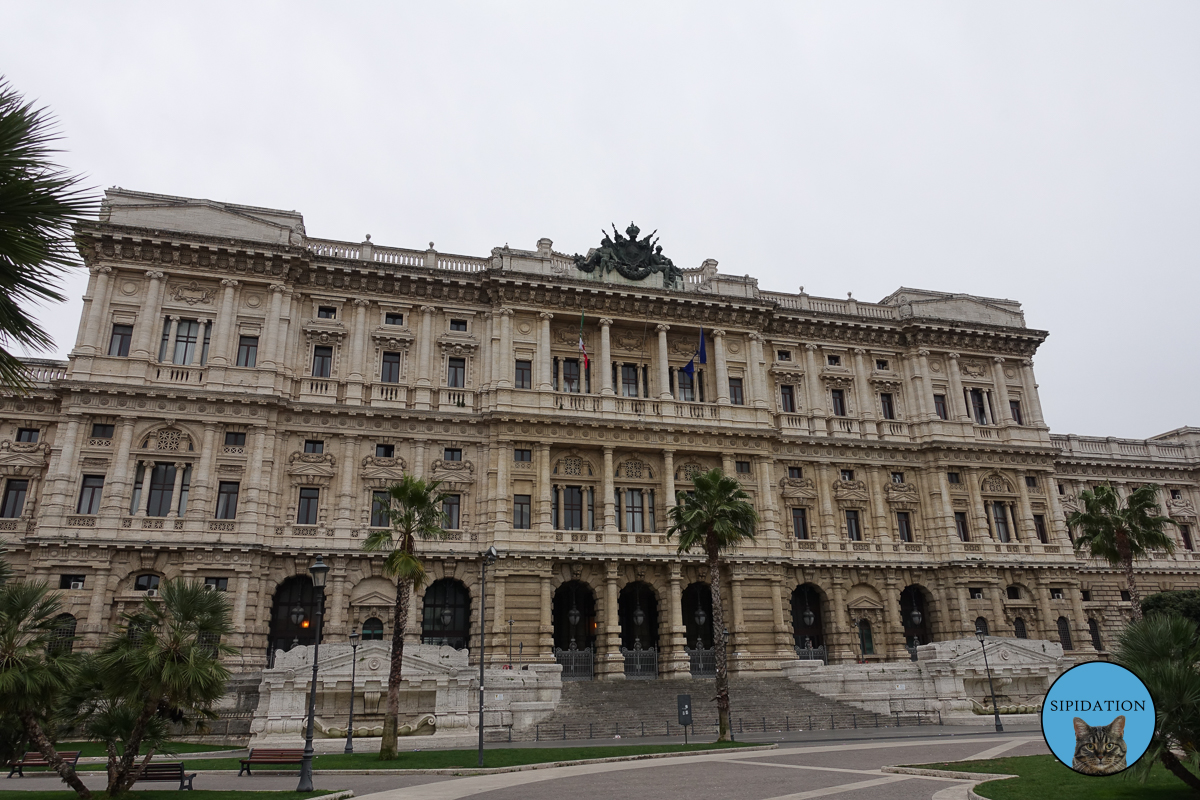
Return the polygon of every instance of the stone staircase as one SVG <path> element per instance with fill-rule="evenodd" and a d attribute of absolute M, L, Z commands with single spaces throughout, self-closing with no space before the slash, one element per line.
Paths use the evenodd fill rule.
<path fill-rule="evenodd" d="M 683 733 L 677 722 L 677 694 L 691 694 L 693 703 L 694 734 L 704 737 L 716 732 L 715 682 L 711 679 L 564 682 L 561 701 L 553 713 L 533 727 L 518 730 L 498 729 L 487 731 L 489 741 L 550 740 L 679 735 Z M 812 730 L 937 725 L 939 720 L 926 714 L 877 715 L 814 693 L 785 678 L 731 679 L 731 720 L 734 734 Z"/>

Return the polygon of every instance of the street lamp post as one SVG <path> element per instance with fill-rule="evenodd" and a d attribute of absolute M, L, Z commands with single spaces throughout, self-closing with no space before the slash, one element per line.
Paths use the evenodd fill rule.
<path fill-rule="evenodd" d="M 316 629 L 312 659 L 313 665 L 309 696 L 308 716 L 305 745 L 297 792 L 313 792 L 312 770 L 314 725 L 319 649 L 323 617 L 323 600 L 325 581 L 329 568 L 318 555 L 309 571 L 316 594 Z"/>
<path fill-rule="evenodd" d="M 344 749 L 345 754 L 353 754 L 353 729 L 356 673 L 356 652 L 359 641 L 359 635 L 357 631 L 352 631 L 349 635 L 350 644 L 352 648 L 352 666 L 350 706 L 346 745 Z"/>
<path fill-rule="evenodd" d="M 982 627 L 977 627 L 975 632 L 978 640 L 980 641 L 984 659 L 986 672 L 987 672 L 995 719 L 995 728 L 996 732 L 1003 732 L 1003 728 L 1000 720 L 994 687 L 991 674 L 986 655 L 986 647 L 985 643 L 986 635 Z"/>
<path fill-rule="evenodd" d="M 478 766 L 483 768 L 484 730 L 484 681 L 485 659 L 486 601 L 486 568 L 495 562 L 499 556 L 495 547 L 491 546 L 483 555 L 481 563 L 481 600 L 480 623 L 480 660 L 479 695 L 478 750 Z"/>
<path fill-rule="evenodd" d="M 510 670 L 512 667 L 512 641 L 513 625 L 515 624 L 515 620 L 511 617 L 507 622 L 509 630 L 508 631 L 508 666 Z"/>

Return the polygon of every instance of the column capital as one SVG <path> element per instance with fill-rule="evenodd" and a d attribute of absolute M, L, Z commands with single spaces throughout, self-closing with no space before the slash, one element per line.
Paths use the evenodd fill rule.
<path fill-rule="evenodd" d="M 930 355 L 930 351 L 925 348 L 920 348 L 917 352 L 918 356 L 922 357 L 926 357 Z"/>
<path fill-rule="evenodd" d="M 656 326 L 655 330 L 660 333 L 666 333 L 671 329 L 669 325 L 664 323 L 660 323 Z"/>
<path fill-rule="evenodd" d="M 1024 367 L 1033 368 L 1033 360 L 1027 357 L 1022 359 L 1021 360 L 1020 364 Z"/>
<path fill-rule="evenodd" d="M 113 271 L 111 267 L 103 265 L 96 265 L 91 267 L 90 268 L 90 272 L 98 275 L 105 274 L 109 274 Z"/>
<path fill-rule="evenodd" d="M 854 348 L 853 352 L 857 356 L 862 356 L 867 353 L 866 349 L 862 348 Z"/>
<path fill-rule="evenodd" d="M 502 316 L 506 317 L 510 317 L 514 315 L 515 311 L 511 308 L 500 308 L 496 313 Z"/>
<path fill-rule="evenodd" d="M 603 317 L 598 320 L 598 324 L 603 327 L 608 327 L 612 325 L 614 321 L 610 318 Z"/>
<path fill-rule="evenodd" d="M 606 445 L 602 447 L 602 451 L 605 455 L 610 456 L 615 452 L 615 446 L 611 445 Z"/>
<path fill-rule="evenodd" d="M 371 301 L 368 299 L 362 298 L 358 298 L 353 300 L 353 304 L 357 307 L 363 308 L 364 307 L 368 307 L 371 305 Z"/>
<path fill-rule="evenodd" d="M 179 315 L 170 315 L 169 318 L 173 323 L 177 323 L 181 320 L 181 316 Z"/>
<path fill-rule="evenodd" d="M 997 356 L 992 359 L 994 363 L 999 364 L 1003 364 L 1006 360 L 1002 357 Z"/>
<path fill-rule="evenodd" d="M 148 277 L 151 281 L 160 280 L 164 277 L 164 273 L 160 271 L 155 271 L 151 270 L 146 272 L 146 277 Z"/>
<path fill-rule="evenodd" d="M 188 462 L 174 462 L 173 466 L 177 469 L 177 471 L 185 469 L 189 465 Z"/>
<path fill-rule="evenodd" d="M 538 315 L 539 319 L 546 320 L 552 320 L 555 316 L 553 312 L 545 311 L 541 311 Z"/>
<path fill-rule="evenodd" d="M 948 358 L 954 361 L 959 360 L 960 354 L 956 352 L 951 352 L 947 354 Z"/>
<path fill-rule="evenodd" d="M 273 293 L 281 294 L 287 289 L 286 285 L 282 284 L 271 284 L 269 287 L 269 291 Z"/>
<path fill-rule="evenodd" d="M 761 342 L 765 340 L 765 337 L 762 336 L 762 334 L 756 331 L 753 331 L 748 334 L 748 338 L 754 341 Z"/>
<path fill-rule="evenodd" d="M 231 289 L 237 286 L 239 282 L 234 279 L 227 279 L 229 278 L 220 280 L 220 285 L 228 289 Z"/>
<path fill-rule="evenodd" d="M 711 331 L 711 335 L 715 338 L 723 338 L 726 334 L 726 330 L 717 328 Z"/>
<path fill-rule="evenodd" d="M 436 311 L 436 307 L 429 305 L 422 305 L 420 308 L 421 313 L 427 315 L 432 315 Z"/>
<path fill-rule="evenodd" d="M 811 343 L 809 343 L 804 345 L 805 350 L 810 351 L 808 352 L 813 352 L 819 349 L 818 345 Z"/>

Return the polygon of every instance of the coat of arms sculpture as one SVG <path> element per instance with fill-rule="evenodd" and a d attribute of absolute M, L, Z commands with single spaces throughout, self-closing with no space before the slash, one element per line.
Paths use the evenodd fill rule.
<path fill-rule="evenodd" d="M 662 255 L 662 248 L 654 237 L 656 231 L 639 240 L 640 229 L 632 222 L 626 230 L 627 236 L 622 236 L 613 225 L 613 238 L 604 231 L 600 247 L 592 249 L 586 257 L 574 254 L 574 264 L 581 272 L 592 273 L 599 269 L 602 276 L 615 270 L 628 280 L 642 281 L 653 273 L 662 273 L 664 289 L 683 289 L 683 272 L 667 257 Z"/>

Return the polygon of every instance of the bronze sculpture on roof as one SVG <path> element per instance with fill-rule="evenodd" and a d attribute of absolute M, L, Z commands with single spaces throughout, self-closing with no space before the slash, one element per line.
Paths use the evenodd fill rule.
<path fill-rule="evenodd" d="M 664 288 L 673 289 L 683 288 L 683 271 L 674 265 L 670 258 L 662 255 L 662 248 L 654 237 L 656 231 L 639 240 L 640 229 L 632 222 L 625 232 L 626 236 L 621 235 L 613 225 L 613 237 L 602 231 L 601 247 L 590 250 L 587 256 L 574 255 L 575 266 L 580 270 L 590 274 L 599 269 L 603 275 L 615 270 L 626 279 L 640 281 L 657 272 L 663 273 Z"/>

